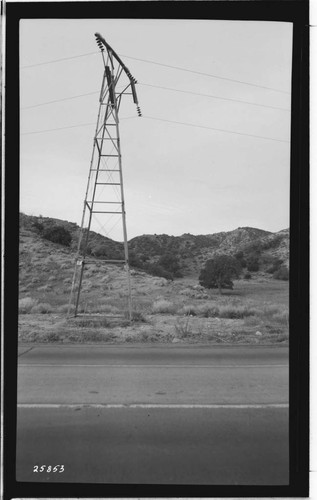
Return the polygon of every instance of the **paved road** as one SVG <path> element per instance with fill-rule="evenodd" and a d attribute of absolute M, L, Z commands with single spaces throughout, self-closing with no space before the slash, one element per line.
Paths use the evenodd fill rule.
<path fill-rule="evenodd" d="M 19 352 L 17 478 L 21 481 L 56 481 L 69 482 L 171 484 L 288 484 L 288 352 L 287 348 L 236 348 L 184 346 L 160 347 L 135 346 L 131 347 L 99 346 L 61 347 L 43 346 L 21 346 Z M 65 471 L 60 473 L 35 473 L 32 466 L 41 464 L 50 465 L 63 464 Z"/>

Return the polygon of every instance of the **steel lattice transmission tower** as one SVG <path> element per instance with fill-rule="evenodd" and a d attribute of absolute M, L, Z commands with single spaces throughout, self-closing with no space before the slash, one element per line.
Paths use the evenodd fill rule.
<path fill-rule="evenodd" d="M 93 149 L 84 204 L 71 292 L 68 311 L 69 316 L 72 305 L 75 306 L 74 315 L 78 315 L 84 270 L 86 265 L 97 260 L 87 259 L 92 224 L 94 217 L 103 218 L 103 225 L 109 224 L 113 225 L 113 219 L 119 217 L 122 222 L 124 247 L 124 258 L 120 259 L 104 258 L 102 262 L 124 265 L 127 273 L 128 309 L 130 320 L 132 315 L 131 289 L 124 194 L 123 185 L 122 164 L 119 129 L 119 113 L 122 97 L 126 95 L 131 95 L 137 107 L 138 115 L 141 116 L 135 87 L 136 81 L 120 58 L 100 34 L 95 33 L 96 41 L 101 53 L 104 66 L 104 70 L 99 100 L 99 109 L 96 130 L 93 143 Z"/>

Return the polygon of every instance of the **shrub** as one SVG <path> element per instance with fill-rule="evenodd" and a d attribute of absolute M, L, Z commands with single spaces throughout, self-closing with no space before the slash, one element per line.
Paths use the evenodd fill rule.
<path fill-rule="evenodd" d="M 241 266 L 238 260 L 233 257 L 226 255 L 219 255 L 211 259 L 206 262 L 205 267 L 201 271 L 199 277 L 199 283 L 206 288 L 218 288 L 220 293 L 222 293 L 222 289 L 228 288 L 231 289 L 233 288 L 233 284 L 232 280 L 234 277 L 238 278 L 241 268 Z"/>
<path fill-rule="evenodd" d="M 137 269 L 142 269 L 144 265 L 144 261 L 142 261 L 138 255 L 134 252 L 133 251 L 129 251 L 129 265 L 132 267 L 139 268 Z"/>
<path fill-rule="evenodd" d="M 255 256 L 250 256 L 247 260 L 247 270 L 253 272 L 257 272 L 259 269 L 259 261 L 257 257 Z"/>
<path fill-rule="evenodd" d="M 52 332 L 48 333 L 48 334 L 46 338 L 48 342 L 57 342 L 61 340 L 59 334 L 55 332 Z"/>
<path fill-rule="evenodd" d="M 106 318 L 102 318 L 98 319 L 90 318 L 86 317 L 88 318 L 83 318 L 78 320 L 76 323 L 78 327 L 85 328 L 106 328 L 110 326 L 110 321 Z"/>
<path fill-rule="evenodd" d="M 44 230 L 43 235 L 44 238 L 52 242 L 60 244 L 66 246 L 70 246 L 72 239 L 72 237 L 69 231 L 62 226 L 61 226 L 56 225 L 51 227 Z"/>
<path fill-rule="evenodd" d="M 247 264 L 246 260 L 245 259 L 243 251 L 238 251 L 234 256 L 240 263 L 241 268 L 245 268 Z"/>
<path fill-rule="evenodd" d="M 152 313 L 157 314 L 161 313 L 165 313 L 174 314 L 176 310 L 175 305 L 169 301 L 162 299 L 163 300 L 158 300 L 152 304 Z"/>
<path fill-rule="evenodd" d="M 219 313 L 219 307 L 214 305 L 204 304 L 206 305 L 198 306 L 197 310 L 198 314 L 201 314 L 202 316 L 207 318 L 212 317 L 218 317 Z"/>
<path fill-rule="evenodd" d="M 142 322 L 146 323 L 147 321 L 144 315 L 141 311 L 132 310 L 131 319 L 132 322 Z M 130 319 L 130 315 L 128 310 L 127 309 L 124 313 L 124 317 L 127 319 Z"/>
<path fill-rule="evenodd" d="M 242 306 L 234 305 L 226 305 L 224 306 L 220 306 L 219 311 L 219 317 L 224 318 L 237 319 L 241 319 L 249 316 L 253 316 L 258 313 L 258 309 L 253 308 L 248 306 L 249 305 L 240 305 Z"/>
<path fill-rule="evenodd" d="M 288 281 L 289 279 L 289 271 L 287 267 L 286 266 L 282 266 L 273 274 L 273 278 L 279 280 Z"/>
<path fill-rule="evenodd" d="M 186 320 L 182 320 L 178 319 L 174 326 L 176 333 L 177 337 L 181 338 L 185 338 L 189 336 L 191 333 L 191 329 L 189 321 L 189 316 Z"/>
<path fill-rule="evenodd" d="M 185 305 L 178 311 L 180 315 L 181 314 L 187 316 L 196 316 L 198 311 L 196 307 L 191 305 Z"/>
<path fill-rule="evenodd" d="M 279 270 L 283 261 L 281 259 L 275 258 L 274 258 L 271 263 L 271 265 L 270 267 L 266 269 L 266 272 L 272 274 Z"/>
<path fill-rule="evenodd" d="M 91 248 L 91 254 L 96 257 L 101 257 L 111 259 L 124 259 L 124 255 L 123 252 L 122 252 L 112 245 L 108 243 L 97 243 L 96 245 Z"/>
<path fill-rule="evenodd" d="M 59 306 L 57 310 L 58 312 L 63 313 L 67 313 L 69 308 L 69 306 L 68 304 L 64 304 L 60 306 Z M 74 313 L 75 309 L 75 307 L 72 303 L 70 306 L 70 313 Z"/>
<path fill-rule="evenodd" d="M 90 332 L 85 332 L 82 334 L 81 341 L 84 342 L 99 342 L 108 340 L 107 336 L 104 336 L 101 332 L 89 331 Z"/>
<path fill-rule="evenodd" d="M 158 264 L 150 264 L 145 267 L 145 269 L 146 271 L 153 276 L 162 277 L 168 280 L 173 280 L 173 274 L 165 269 L 161 266 Z"/>
<path fill-rule="evenodd" d="M 33 226 L 35 229 L 37 233 L 42 234 L 44 230 L 44 226 L 43 223 L 40 222 L 36 220 L 36 221 L 33 222 Z"/>
<path fill-rule="evenodd" d="M 27 314 L 31 312 L 32 308 L 37 304 L 37 300 L 33 299 L 30 297 L 27 297 L 19 299 L 19 313 L 23 314 Z"/>
<path fill-rule="evenodd" d="M 273 314 L 272 319 L 277 322 L 280 323 L 284 324 L 288 326 L 289 326 L 289 312 L 286 310 Z"/>
<path fill-rule="evenodd" d="M 120 312 L 119 308 L 110 304 L 89 304 L 89 310 L 92 314 L 92 312 L 96 312 L 108 314 L 110 315 L 117 314 Z"/>
<path fill-rule="evenodd" d="M 31 312 L 34 313 L 38 313 L 45 314 L 50 313 L 52 312 L 52 308 L 50 304 L 46 303 L 40 303 L 38 304 L 37 304 L 33 307 L 32 308 Z"/>
<path fill-rule="evenodd" d="M 164 253 L 160 258 L 158 262 L 158 265 L 162 267 L 163 269 L 172 274 L 173 277 L 182 277 L 182 275 L 180 265 L 177 257 L 172 253 Z"/>

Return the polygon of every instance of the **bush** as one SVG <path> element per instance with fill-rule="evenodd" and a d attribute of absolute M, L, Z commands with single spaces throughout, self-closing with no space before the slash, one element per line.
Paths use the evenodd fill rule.
<path fill-rule="evenodd" d="M 173 277 L 182 277 L 182 275 L 180 265 L 178 259 L 174 254 L 170 253 L 164 253 L 160 258 L 158 262 L 158 265 L 168 272 L 172 274 Z"/>
<path fill-rule="evenodd" d="M 233 289 L 233 284 L 232 280 L 234 277 L 238 277 L 241 270 L 241 266 L 238 260 L 233 257 L 226 255 L 219 255 L 211 259 L 206 262 L 205 267 L 201 271 L 199 277 L 199 283 L 206 288 L 218 288 L 220 293 L 222 293 L 222 289 L 227 289 L 225 288 Z"/>
<path fill-rule="evenodd" d="M 140 269 L 143 269 L 144 265 L 144 261 L 141 260 L 133 251 L 129 251 L 129 264 L 132 268 L 133 267 Z"/>
<path fill-rule="evenodd" d="M 197 312 L 206 318 L 213 317 L 218 317 L 219 313 L 219 307 L 214 305 L 205 304 L 201 306 L 198 306 L 197 308 Z"/>
<path fill-rule="evenodd" d="M 162 277 L 168 280 L 173 280 L 173 274 L 170 272 L 166 270 L 161 266 L 158 264 L 149 264 L 151 265 L 147 265 L 145 269 L 147 272 L 153 276 Z"/>
<path fill-rule="evenodd" d="M 241 268 L 245 268 L 247 264 L 247 263 L 245 259 L 243 251 L 239 251 L 233 256 L 239 261 Z"/>
<path fill-rule="evenodd" d="M 147 321 L 144 315 L 141 311 L 133 310 L 132 309 L 131 320 L 133 322 L 137 322 L 137 323 L 141 322 L 146 323 Z M 125 318 L 130 320 L 130 315 L 128 310 L 127 309 L 124 313 L 124 316 Z"/>
<path fill-rule="evenodd" d="M 36 220 L 37 221 L 33 222 L 33 226 L 35 229 L 37 233 L 42 234 L 44 230 L 44 224 Z"/>
<path fill-rule="evenodd" d="M 259 261 L 257 257 L 256 256 L 252 256 L 247 259 L 247 270 L 251 272 L 257 272 L 259 269 Z"/>
<path fill-rule="evenodd" d="M 51 227 L 46 229 L 43 233 L 43 237 L 48 240 L 54 243 L 57 243 L 66 246 L 70 246 L 72 239 L 72 237 L 69 231 L 62 226 L 56 226 L 58 225 Z"/>
<path fill-rule="evenodd" d="M 258 309 L 253 308 L 248 306 L 248 305 L 237 306 L 233 305 L 224 305 L 226 306 L 221 306 L 219 309 L 219 317 L 224 318 L 237 319 L 241 319 L 246 317 L 253 316 L 259 312 Z"/>
<path fill-rule="evenodd" d="M 38 313 L 45 314 L 50 313 L 52 312 L 52 308 L 50 304 L 46 303 L 41 303 L 37 304 L 33 307 L 32 308 L 31 313 Z"/>
<path fill-rule="evenodd" d="M 162 299 L 163 300 L 158 300 L 152 304 L 152 313 L 156 314 L 161 313 L 165 313 L 174 314 L 176 310 L 174 304 L 169 301 Z"/>
<path fill-rule="evenodd" d="M 188 337 L 191 333 L 191 328 L 189 322 L 189 318 L 185 319 L 187 320 L 182 320 L 178 319 L 174 326 L 176 333 L 177 337 L 180 338 L 184 338 Z"/>
<path fill-rule="evenodd" d="M 289 271 L 287 267 L 286 266 L 282 266 L 273 274 L 273 278 L 279 280 L 288 281 L 289 279 Z"/>
<path fill-rule="evenodd" d="M 29 314 L 34 306 L 37 304 L 37 300 L 33 299 L 30 297 L 27 297 L 19 299 L 19 313 L 24 314 Z"/>
<path fill-rule="evenodd" d="M 68 313 L 69 305 L 67 304 L 62 304 L 64 305 L 59 306 L 57 310 L 60 313 Z M 70 306 L 70 313 L 74 313 L 75 309 L 75 307 L 72 303 Z"/>
<path fill-rule="evenodd" d="M 274 258 L 272 262 L 270 267 L 265 271 L 268 273 L 273 274 L 279 270 L 283 261 L 281 259 L 275 258 Z"/>
<path fill-rule="evenodd" d="M 273 314 L 272 319 L 277 322 L 289 326 L 289 314 L 288 310 L 285 310 L 278 313 Z"/>
<path fill-rule="evenodd" d="M 183 308 L 179 311 L 179 315 L 180 314 L 187 316 L 196 316 L 198 312 L 197 308 L 195 306 L 187 305 L 186 305 L 182 307 Z"/>

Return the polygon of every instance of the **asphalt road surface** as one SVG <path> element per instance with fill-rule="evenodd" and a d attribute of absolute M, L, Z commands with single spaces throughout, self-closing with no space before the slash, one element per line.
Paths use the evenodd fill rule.
<path fill-rule="evenodd" d="M 288 349 L 283 347 L 147 346 L 21 346 L 19 350 L 18 377 L 17 476 L 18 481 L 136 484 L 280 485 L 288 485 Z"/>

